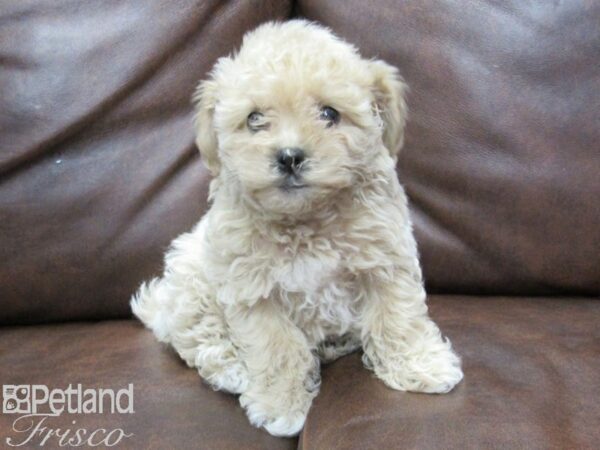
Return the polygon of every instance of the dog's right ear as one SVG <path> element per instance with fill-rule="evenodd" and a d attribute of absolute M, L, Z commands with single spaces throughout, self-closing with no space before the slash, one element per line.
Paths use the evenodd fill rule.
<path fill-rule="evenodd" d="M 218 154 L 218 142 L 214 124 L 214 114 L 217 96 L 217 83 L 211 78 L 200 83 L 193 97 L 193 101 L 196 107 L 196 113 L 194 119 L 196 138 L 196 144 L 201 154 L 201 158 L 205 165 L 214 176 L 218 176 L 220 169 L 220 162 Z"/>

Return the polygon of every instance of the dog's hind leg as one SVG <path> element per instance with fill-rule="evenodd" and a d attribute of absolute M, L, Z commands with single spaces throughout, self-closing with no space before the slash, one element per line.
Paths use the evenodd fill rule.
<path fill-rule="evenodd" d="M 238 350 L 231 341 L 221 308 L 217 305 L 214 292 L 204 273 L 202 237 L 204 228 L 202 221 L 192 232 L 183 234 L 175 240 L 165 258 L 165 269 L 163 277 L 154 279 L 142 285 L 131 301 L 132 311 L 147 327 L 151 329 L 159 340 L 172 346 L 188 366 L 197 368 L 203 379 L 215 389 L 238 393 L 244 392 L 248 384 L 245 366 L 238 357 Z"/>
<path fill-rule="evenodd" d="M 214 311 L 204 315 L 201 321 L 194 330 L 197 342 L 195 364 L 201 377 L 212 387 L 216 390 L 221 390 L 236 394 L 242 394 L 248 386 L 248 375 L 246 367 L 239 357 L 239 350 L 230 340 L 227 328 L 220 311 Z"/>
<path fill-rule="evenodd" d="M 197 368 L 202 378 L 216 390 L 223 390 L 233 393 L 243 393 L 248 384 L 245 366 L 238 357 L 238 351 L 229 338 L 228 330 L 221 311 L 201 283 L 190 283 L 190 279 L 184 279 L 173 273 L 169 273 L 165 278 L 157 278 L 142 286 L 132 300 L 131 304 L 133 312 L 147 327 L 151 329 L 160 341 L 171 345 L 188 366 Z"/>

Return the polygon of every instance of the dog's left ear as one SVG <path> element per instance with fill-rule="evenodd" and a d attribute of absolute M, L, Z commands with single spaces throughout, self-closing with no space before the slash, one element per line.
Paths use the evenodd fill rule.
<path fill-rule="evenodd" d="M 196 106 L 196 113 L 194 119 L 196 138 L 196 144 L 200 152 L 202 161 L 214 176 L 218 176 L 220 169 L 220 161 L 218 155 L 218 141 L 216 132 L 214 126 L 214 113 L 217 96 L 217 83 L 212 78 L 201 82 L 192 98 Z"/>
<path fill-rule="evenodd" d="M 383 142 L 395 162 L 404 140 L 404 131 L 407 115 L 407 108 L 405 100 L 405 94 L 407 90 L 407 86 L 396 68 L 380 60 L 370 61 L 370 67 L 373 77 L 373 82 L 372 86 L 374 97 L 374 103 L 373 108 L 375 113 L 381 119 L 383 130 Z"/>

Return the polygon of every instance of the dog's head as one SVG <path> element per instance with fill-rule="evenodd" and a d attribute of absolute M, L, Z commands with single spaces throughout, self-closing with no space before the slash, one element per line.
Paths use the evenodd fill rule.
<path fill-rule="evenodd" d="M 292 214 L 307 210 L 319 202 L 334 201 L 336 192 L 350 187 L 366 174 L 376 160 L 394 161 L 402 144 L 406 110 L 404 98 L 405 86 L 396 69 L 381 61 L 363 59 L 354 47 L 338 38 L 325 28 L 305 21 L 296 20 L 283 23 L 268 23 L 247 34 L 238 53 L 218 60 L 209 79 L 201 83 L 195 97 L 197 108 L 196 121 L 197 143 L 205 164 L 213 174 L 266 211 Z"/>

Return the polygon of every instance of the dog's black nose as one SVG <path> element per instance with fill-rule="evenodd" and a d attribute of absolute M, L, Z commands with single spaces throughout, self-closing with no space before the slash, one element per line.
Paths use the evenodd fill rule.
<path fill-rule="evenodd" d="M 294 174 L 298 172 L 302 163 L 305 159 L 305 154 L 303 150 L 299 148 L 282 148 L 277 152 L 276 156 L 277 166 L 280 171 L 285 174 Z"/>

